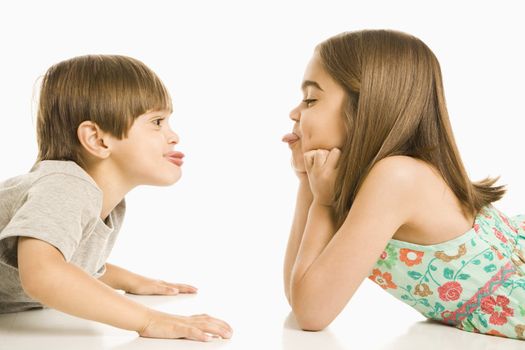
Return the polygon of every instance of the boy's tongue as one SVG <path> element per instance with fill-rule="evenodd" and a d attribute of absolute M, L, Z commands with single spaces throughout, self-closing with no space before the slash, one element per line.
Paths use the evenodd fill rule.
<path fill-rule="evenodd" d="M 285 135 L 284 135 L 282 139 L 283 142 L 292 143 L 298 140 L 300 138 L 294 133 L 289 133 Z"/>

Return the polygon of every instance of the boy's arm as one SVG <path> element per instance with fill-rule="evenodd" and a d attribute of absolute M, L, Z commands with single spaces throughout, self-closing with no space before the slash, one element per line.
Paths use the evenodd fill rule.
<path fill-rule="evenodd" d="M 308 212 L 313 199 L 306 173 L 298 173 L 299 181 L 299 187 L 297 195 L 295 212 L 289 237 L 286 252 L 284 264 L 284 282 L 285 294 L 290 304 L 290 287 L 292 271 L 302 239 L 308 215 Z"/>
<path fill-rule="evenodd" d="M 208 340 L 207 332 L 218 335 L 224 338 L 229 338 L 231 330 L 225 322 L 205 316 L 180 317 L 163 313 L 150 309 L 119 294 L 103 283 L 92 277 L 76 266 L 65 261 L 62 255 L 55 247 L 41 240 L 20 236 L 18 244 L 18 266 L 22 287 L 29 296 L 45 305 L 75 316 L 100 322 L 124 329 L 137 331 L 141 336 L 164 338 L 187 338 L 199 340 Z"/>
<path fill-rule="evenodd" d="M 118 266 L 106 262 L 106 272 L 98 279 L 114 289 L 119 289 L 131 294 L 150 295 L 174 295 L 180 293 L 195 293 L 198 288 L 184 284 L 176 284 L 154 279 L 148 278 L 132 272 Z"/>

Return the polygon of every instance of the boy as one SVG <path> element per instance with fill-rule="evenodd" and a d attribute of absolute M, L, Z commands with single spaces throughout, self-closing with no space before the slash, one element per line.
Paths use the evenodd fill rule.
<path fill-rule="evenodd" d="M 37 162 L 28 174 L 9 179 L 0 185 L 0 312 L 17 312 L 45 305 L 76 316 L 135 331 L 144 337 L 171 338 L 186 338 L 205 341 L 210 339 L 210 334 L 227 338 L 231 337 L 231 328 L 223 321 L 204 315 L 181 317 L 155 311 L 128 299 L 113 289 L 119 289 L 135 294 L 161 294 L 194 293 L 195 287 L 149 279 L 105 262 L 119 231 L 125 212 L 125 195 L 136 186 L 144 184 L 163 186 L 174 184 L 180 177 L 183 154 L 173 149 L 179 139 L 167 122 L 172 110 L 170 96 L 160 79 L 140 61 L 128 57 L 99 55 L 78 57 L 58 63 L 47 71 L 42 82 L 37 119 L 37 139 L 39 150 Z"/>

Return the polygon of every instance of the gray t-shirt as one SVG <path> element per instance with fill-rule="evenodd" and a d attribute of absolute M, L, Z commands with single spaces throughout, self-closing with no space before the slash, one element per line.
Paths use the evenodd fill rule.
<path fill-rule="evenodd" d="M 68 161 L 43 161 L 36 164 L 29 173 L 12 178 L 0 183 L 0 313 L 15 312 L 43 306 L 25 294 L 21 286 L 18 270 L 17 255 L 17 244 L 19 236 L 36 238 L 51 244 L 61 252 L 67 262 L 77 265 L 93 277 L 98 278 L 105 272 L 105 263 L 113 246 L 125 213 L 125 201 L 123 200 L 114 208 L 104 222 L 100 217 L 103 199 L 103 194 L 94 181 L 83 169 L 74 162 Z"/>

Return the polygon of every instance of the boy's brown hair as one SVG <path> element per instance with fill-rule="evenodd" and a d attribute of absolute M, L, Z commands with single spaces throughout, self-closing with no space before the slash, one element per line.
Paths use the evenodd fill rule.
<path fill-rule="evenodd" d="M 408 34 L 386 30 L 366 30 L 354 32 L 346 32 L 322 42 L 316 49 L 327 72 L 345 89 L 347 100 L 343 117 L 347 136 L 340 159 L 340 168 L 336 182 L 335 204 L 338 223 L 342 224 L 366 175 L 377 162 L 386 157 L 396 155 L 405 155 L 420 159 L 434 166 L 461 202 L 466 213 L 475 214 L 484 206 L 501 199 L 505 192 L 504 186 L 493 186 L 498 178 L 489 178 L 476 182 L 471 182 L 465 169 L 455 142 L 446 106 L 439 63 L 432 51 L 420 40 Z"/>
<path fill-rule="evenodd" d="M 157 75 L 142 62 L 133 58 L 117 55 L 86 55 L 59 62 L 48 69 L 42 80 L 38 106 L 36 127 L 37 131 L 38 154 L 37 161 L 48 160 L 69 160 L 77 162 L 80 166 L 84 165 L 77 129 L 82 122 L 89 120 L 95 123 L 103 130 L 120 139 L 127 137 L 127 132 L 137 117 L 149 111 L 160 110 L 172 110 L 171 99 L 167 90 Z"/>

